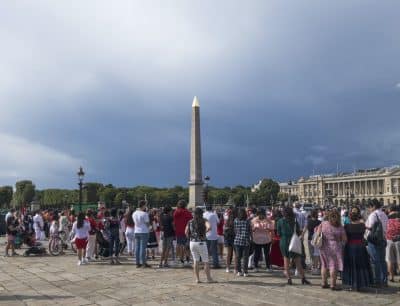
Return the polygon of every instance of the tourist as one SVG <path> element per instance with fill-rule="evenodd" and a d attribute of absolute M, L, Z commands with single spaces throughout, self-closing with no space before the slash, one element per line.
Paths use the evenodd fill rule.
<path fill-rule="evenodd" d="M 40 211 L 36 211 L 35 216 L 33 217 L 35 236 L 35 238 L 37 241 L 44 240 L 45 236 L 44 231 L 44 221 Z"/>
<path fill-rule="evenodd" d="M 59 230 L 64 232 L 65 233 L 65 237 L 69 237 L 69 231 L 68 222 L 69 224 L 68 218 L 65 211 L 62 211 L 60 215 L 59 222 L 60 227 Z"/>
<path fill-rule="evenodd" d="M 224 224 L 225 222 L 223 214 L 220 211 L 217 215 L 219 220 L 219 222 L 217 226 L 218 244 L 218 250 L 219 260 L 222 261 L 224 256 Z"/>
<path fill-rule="evenodd" d="M 208 251 L 206 241 L 206 233 L 212 229 L 208 221 L 203 218 L 203 212 L 201 208 L 197 207 L 195 211 L 193 220 L 190 221 L 186 227 L 185 231 L 186 235 L 190 241 L 190 250 L 194 261 L 193 268 L 196 283 L 200 283 L 199 270 L 199 264 L 201 259 L 204 264 L 204 270 L 207 278 L 207 282 L 211 283 L 215 282 L 211 277 L 210 272 Z"/>
<path fill-rule="evenodd" d="M 218 217 L 216 213 L 212 211 L 212 206 L 207 204 L 206 208 L 206 212 L 205 213 L 204 211 L 203 218 L 207 220 L 210 225 L 211 229 L 206 233 L 207 241 L 207 246 L 208 250 L 212 257 L 213 261 L 213 268 L 216 269 L 220 268 L 219 264 L 218 251 L 218 236 L 217 229 L 219 221 Z"/>
<path fill-rule="evenodd" d="M 370 258 L 372 267 L 374 274 L 374 285 L 378 287 L 385 286 L 387 285 L 387 267 L 385 259 L 386 247 L 386 234 L 387 228 L 388 218 L 381 208 L 381 203 L 376 199 L 374 199 L 368 203 L 370 214 L 365 224 L 366 226 L 366 235 L 368 242 L 367 248 Z M 382 228 L 383 233 L 379 233 L 379 239 L 372 241 L 368 238 L 370 234 L 374 232 L 375 229 L 378 229 L 377 221 L 380 221 Z"/>
<path fill-rule="evenodd" d="M 307 243 L 311 266 L 311 270 L 312 274 L 319 274 L 320 262 L 319 250 L 316 250 L 316 249 L 311 243 L 313 237 L 315 232 L 315 230 L 321 223 L 321 222 L 318 218 L 318 211 L 317 209 L 313 209 L 310 214 L 310 216 L 306 226 L 303 232 L 307 231 L 308 233 L 307 241 L 303 243 Z"/>
<path fill-rule="evenodd" d="M 78 266 L 83 265 L 88 263 L 87 259 L 86 258 L 86 248 L 88 240 L 90 229 L 90 223 L 86 220 L 85 219 L 85 215 L 83 212 L 79 212 L 77 219 L 78 220 L 73 223 L 72 229 L 72 233 L 73 233 L 75 237 L 74 239 L 77 251 L 78 259 Z"/>
<path fill-rule="evenodd" d="M 88 243 L 87 242 L 86 253 L 86 257 L 88 261 L 93 260 L 95 255 L 96 239 L 97 227 L 97 223 L 95 219 L 94 218 L 94 214 L 92 210 L 87 210 L 86 219 L 89 223 L 91 228 L 89 232 Z"/>
<path fill-rule="evenodd" d="M 248 277 L 248 267 L 249 253 L 251 237 L 251 227 L 250 222 L 247 218 L 246 210 L 243 208 L 239 209 L 238 217 L 234 221 L 234 230 L 235 234 L 234 245 L 236 253 L 236 258 L 237 276 L 241 276 Z"/>
<path fill-rule="evenodd" d="M 351 222 L 350 218 L 349 217 L 349 213 L 347 209 L 343 211 L 343 214 L 341 218 L 342 225 L 345 226 L 346 224 L 350 224 Z"/>
<path fill-rule="evenodd" d="M 112 208 L 110 212 L 110 217 L 106 223 L 105 224 L 110 236 L 109 244 L 110 252 L 110 264 L 120 264 L 120 262 L 118 258 L 120 246 L 119 232 L 120 226 L 119 218 L 118 217 L 116 208 Z"/>
<path fill-rule="evenodd" d="M 125 235 L 127 246 L 128 256 L 132 256 L 134 255 L 135 237 L 134 226 L 134 222 L 132 218 L 133 210 L 129 209 L 127 213 L 125 215 L 125 227 L 126 227 L 125 231 Z"/>
<path fill-rule="evenodd" d="M 7 225 L 7 222 L 8 218 L 15 215 L 15 210 L 16 212 L 15 208 L 11 208 L 9 212 L 7 212 L 7 214 L 5 216 L 5 222 Z"/>
<path fill-rule="evenodd" d="M 333 290 L 339 290 L 336 284 L 337 275 L 339 271 L 343 271 L 343 245 L 347 242 L 347 237 L 344 229 L 341 223 L 341 218 L 339 213 L 335 208 L 327 214 L 327 221 L 323 221 L 317 230 L 317 233 L 322 232 L 323 242 L 320 251 L 321 268 L 322 284 L 322 288 L 329 288 L 327 281 L 328 275 L 328 269 L 330 273 L 330 287 Z"/>
<path fill-rule="evenodd" d="M 143 267 L 147 268 L 152 267 L 146 263 L 146 249 L 149 236 L 149 229 L 150 223 L 149 216 L 147 212 L 147 202 L 144 200 L 139 201 L 139 206 L 137 210 L 132 214 L 132 218 L 134 222 L 135 226 L 135 237 L 136 267 L 138 268 Z"/>
<path fill-rule="evenodd" d="M 344 249 L 344 261 L 342 277 L 342 281 L 343 285 L 349 286 L 350 289 L 359 291 L 362 288 L 369 287 L 372 283 L 373 278 L 368 255 L 363 238 L 365 231 L 365 224 L 362 222 L 361 215 L 359 208 L 353 207 L 350 213 L 350 224 L 346 224 L 344 227 L 347 238 L 347 242 Z"/>
<path fill-rule="evenodd" d="M 156 235 L 156 232 L 158 225 L 157 221 L 156 223 L 156 218 L 155 216 L 157 212 L 156 210 L 152 210 L 149 215 L 150 226 L 149 227 L 149 238 L 147 244 L 147 259 L 151 259 L 154 260 L 155 258 L 156 249 L 158 248 L 158 243 Z"/>
<path fill-rule="evenodd" d="M 271 271 L 271 267 L 269 258 L 270 250 L 272 239 L 273 225 L 270 220 L 266 218 L 266 211 L 263 209 L 259 209 L 256 216 L 251 222 L 254 253 L 254 262 L 255 272 L 258 272 L 259 264 L 259 259 L 260 261 L 262 250 L 264 256 L 266 268 L 267 271 Z"/>
<path fill-rule="evenodd" d="M 9 252 L 8 252 L 11 248 L 12 254 L 11 256 L 18 255 L 15 251 L 15 239 L 17 234 L 18 228 L 17 220 L 16 220 L 14 215 L 12 215 L 7 218 L 6 226 L 7 242 L 5 250 L 5 257 L 9 257 Z"/>
<path fill-rule="evenodd" d="M 287 279 L 287 283 L 292 286 L 292 280 L 290 272 L 290 263 L 291 259 L 294 259 L 297 270 L 302 279 L 302 285 L 311 283 L 306 279 L 304 274 L 304 270 L 301 264 L 301 255 L 289 251 L 289 245 L 292 237 L 296 229 L 296 234 L 300 235 L 302 231 L 297 223 L 295 215 L 293 211 L 290 207 L 285 207 L 283 211 L 283 217 L 278 220 L 277 225 L 277 232 L 280 237 L 280 250 L 284 260 L 284 273 Z"/>
<path fill-rule="evenodd" d="M 126 227 L 124 213 L 121 209 L 118 214 L 119 218 L 120 225 L 119 232 L 119 238 L 120 242 L 119 249 L 119 254 L 122 256 L 127 245 L 125 233 L 126 229 Z"/>
<path fill-rule="evenodd" d="M 400 271 L 400 214 L 395 206 L 391 206 L 389 211 L 388 218 L 387 230 L 386 235 L 387 242 L 386 253 L 386 261 L 388 266 L 389 278 L 390 283 L 394 281 L 395 270 Z"/>
<path fill-rule="evenodd" d="M 162 250 L 159 268 L 165 268 L 169 267 L 168 262 L 169 253 L 173 247 L 173 242 L 175 235 L 175 233 L 172 212 L 172 208 L 168 205 L 166 205 L 163 210 L 163 212 L 160 218 L 160 226 L 162 245 Z"/>
<path fill-rule="evenodd" d="M 189 262 L 189 255 L 190 257 L 188 246 L 188 240 L 185 234 L 185 229 L 188 223 L 192 219 L 192 215 L 190 211 L 186 209 L 186 202 L 183 200 L 179 200 L 177 204 L 177 208 L 173 214 L 175 230 L 176 238 L 176 256 L 180 261 L 183 266 L 184 264 L 185 257 L 187 262 Z"/>
<path fill-rule="evenodd" d="M 234 241 L 235 237 L 234 224 L 234 220 L 236 219 L 238 210 L 237 209 L 233 209 L 228 215 L 224 225 L 224 243 L 226 250 L 226 272 L 229 273 L 230 271 L 230 267 L 232 262 L 234 250 Z M 236 260 L 236 256 L 235 254 L 234 265 L 234 271 L 235 275 L 237 273 Z"/>

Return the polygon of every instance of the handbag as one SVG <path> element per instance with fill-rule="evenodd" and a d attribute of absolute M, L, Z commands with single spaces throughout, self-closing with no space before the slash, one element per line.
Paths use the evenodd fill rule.
<path fill-rule="evenodd" d="M 294 231 L 290 241 L 289 247 L 289 251 L 300 255 L 302 254 L 302 244 L 300 239 L 296 232 L 296 225 L 295 223 L 294 230 Z"/>
<path fill-rule="evenodd" d="M 314 233 L 311 241 L 311 245 L 319 249 L 322 247 L 323 241 L 323 237 L 322 230 L 321 228 L 317 228 L 319 229 L 315 232 Z"/>

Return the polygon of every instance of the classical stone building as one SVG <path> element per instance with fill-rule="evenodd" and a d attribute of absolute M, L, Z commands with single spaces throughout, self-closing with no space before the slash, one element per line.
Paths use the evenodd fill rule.
<path fill-rule="evenodd" d="M 301 202 L 316 203 L 322 205 L 329 203 L 339 204 L 344 203 L 365 203 L 371 199 L 376 198 L 386 205 L 391 204 L 395 204 L 399 205 L 400 201 L 400 166 L 395 166 L 391 167 L 360 170 L 353 173 L 347 173 L 320 175 L 311 176 L 306 178 L 302 177 L 298 181 L 291 184 L 281 184 L 281 192 L 293 195 L 297 195 Z"/>

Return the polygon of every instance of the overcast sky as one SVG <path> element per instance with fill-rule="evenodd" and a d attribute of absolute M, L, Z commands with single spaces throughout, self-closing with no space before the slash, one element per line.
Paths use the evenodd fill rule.
<path fill-rule="evenodd" d="M 211 183 L 218 186 L 251 185 L 264 176 L 282 181 L 312 174 L 336 172 L 337 163 L 342 171 L 400 164 L 400 1 L 338 1 L 97 1 L 0 1 L 0 185 L 12 184 L 21 179 L 32 179 L 39 188 L 76 186 L 76 172 L 81 164 L 87 172 L 86 180 L 125 186 L 144 184 L 156 186 L 186 185 L 189 177 L 189 162 L 191 107 L 193 96 L 197 95 L 201 106 L 203 159 L 203 173 L 211 177 Z"/>

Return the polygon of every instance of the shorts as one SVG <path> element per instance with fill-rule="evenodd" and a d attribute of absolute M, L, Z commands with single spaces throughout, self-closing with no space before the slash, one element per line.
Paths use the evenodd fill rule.
<path fill-rule="evenodd" d="M 234 239 L 227 239 L 225 240 L 224 238 L 224 246 L 227 247 L 234 247 Z"/>
<path fill-rule="evenodd" d="M 173 247 L 173 243 L 174 237 L 172 236 L 170 237 L 164 237 L 162 241 L 162 249 L 164 250 L 168 248 L 172 249 Z"/>
<path fill-rule="evenodd" d="M 392 240 L 387 240 L 386 255 L 386 259 L 385 257 L 386 262 L 394 264 L 397 263 L 400 265 L 400 241 L 393 242 Z"/>
<path fill-rule="evenodd" d="M 188 240 L 186 236 L 177 236 L 176 238 L 177 242 L 177 245 L 186 246 L 187 246 L 188 242 Z"/>
<path fill-rule="evenodd" d="M 218 235 L 218 244 L 224 244 L 224 236 L 222 235 Z"/>
<path fill-rule="evenodd" d="M 14 242 L 15 240 L 15 236 L 11 234 L 7 234 L 7 241 L 10 242 Z"/>
<path fill-rule="evenodd" d="M 202 262 L 207 263 L 209 259 L 208 254 L 207 244 L 206 241 L 202 242 L 195 242 L 191 241 L 190 244 L 190 249 L 193 259 L 195 262 L 199 262 L 201 257 Z"/>
<path fill-rule="evenodd" d="M 78 239 L 80 238 L 75 238 L 75 242 L 77 250 L 78 249 L 86 249 L 87 244 L 88 242 L 88 238 Z"/>

